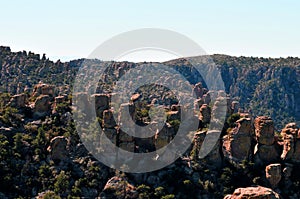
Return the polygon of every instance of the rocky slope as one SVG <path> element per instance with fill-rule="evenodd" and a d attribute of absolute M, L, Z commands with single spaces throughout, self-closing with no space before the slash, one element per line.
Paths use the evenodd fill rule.
<path fill-rule="evenodd" d="M 212 56 L 221 70 L 227 93 L 223 91 L 214 92 L 207 89 L 202 77 L 193 73 L 193 69 L 183 58 L 165 63 L 182 73 L 193 85 L 193 92 L 197 95 L 195 115 L 189 122 L 196 122 L 198 128 L 192 131 L 193 141 L 189 149 L 172 164 L 160 170 L 139 174 L 125 173 L 107 167 L 92 156 L 82 143 L 76 131 L 73 119 L 74 109 L 71 105 L 75 94 L 70 92 L 75 74 L 83 60 L 79 60 L 66 63 L 48 61 L 46 57 L 24 52 L 12 53 L 8 47 L 0 47 L 1 87 L 4 92 L 0 95 L 0 198 L 32 197 L 43 198 L 70 198 L 74 197 L 101 198 L 244 198 L 300 198 L 300 180 L 300 129 L 294 121 L 298 121 L 297 97 L 299 84 L 297 75 L 299 68 L 299 59 L 293 58 L 284 59 L 238 58 L 219 55 Z M 184 107 L 179 106 L 176 97 L 167 89 L 154 84 L 147 87 L 142 87 L 132 96 L 130 101 L 113 110 L 110 91 L 114 81 L 121 77 L 128 69 L 136 67 L 137 63 L 121 62 L 102 62 L 90 59 L 91 64 L 99 65 L 108 64 L 106 74 L 97 86 L 97 92 L 89 98 L 86 92 L 77 93 L 75 97 L 83 103 L 78 106 L 94 103 L 98 119 L 85 124 L 86 139 L 93 139 L 94 133 L 99 133 L 95 127 L 97 123 L 102 127 L 103 133 L 112 143 L 126 151 L 137 153 L 143 153 L 159 149 L 167 145 L 175 136 L 181 123 L 181 114 L 185 111 Z M 159 104 L 166 112 L 166 124 L 153 137 L 142 139 L 129 135 L 120 129 L 120 121 L 127 122 L 128 117 L 124 113 L 126 106 L 133 121 L 140 125 L 152 125 L 153 119 L 149 115 L 152 104 Z M 213 134 L 221 135 L 216 143 L 212 143 L 211 150 L 205 157 L 201 156 L 204 139 Z M 222 131 L 207 127 L 214 127 L 217 116 L 224 112 L 226 116 Z M 280 110 L 288 104 L 293 106 L 284 110 L 288 116 L 280 118 Z M 287 95 L 284 99 L 268 96 L 280 92 Z M 271 79 L 275 87 L 265 87 L 264 82 Z M 173 81 L 179 89 L 183 86 L 181 82 Z M 248 107 L 260 107 L 249 112 Z M 86 114 L 90 109 L 84 109 L 81 114 Z M 114 118 L 113 113 L 118 111 L 118 117 Z M 264 102 L 265 97 L 272 101 Z M 111 159 L 116 158 L 112 152 Z M 283 128 L 279 129 L 284 122 Z"/>
<path fill-rule="evenodd" d="M 211 57 L 217 65 L 221 72 L 222 78 L 225 84 L 225 91 L 240 103 L 240 108 L 251 111 L 255 115 L 266 115 L 272 117 L 275 122 L 275 126 L 277 130 L 284 127 L 285 124 L 291 121 L 300 122 L 300 105 L 299 101 L 300 93 L 300 59 L 290 57 L 285 59 L 281 58 L 273 59 L 249 57 L 234 57 L 223 55 L 213 55 Z M 25 51 L 21 52 L 11 52 L 10 47 L 0 47 L 0 65 L 1 69 L 0 78 L 1 80 L 0 91 L 15 94 L 19 94 L 25 91 L 30 92 L 35 84 L 39 82 L 54 84 L 57 86 L 72 85 L 75 75 L 84 60 L 76 60 L 63 63 L 58 60 L 55 63 L 47 59 L 45 55 L 40 55 Z M 127 69 L 135 67 L 135 64 L 126 62 L 120 63 L 113 62 L 108 73 L 117 77 L 121 77 Z M 170 65 L 178 69 L 182 74 L 193 73 L 189 68 L 189 63 L 179 59 L 174 61 L 165 62 L 165 64 Z M 187 79 L 194 84 L 199 82 L 199 76 L 192 75 Z M 104 65 L 100 62 L 97 62 L 98 65 Z"/>

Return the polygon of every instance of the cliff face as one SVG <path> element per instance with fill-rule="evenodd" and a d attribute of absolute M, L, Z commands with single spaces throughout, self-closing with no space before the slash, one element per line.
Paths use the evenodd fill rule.
<path fill-rule="evenodd" d="M 246 57 L 233 57 L 222 55 L 214 55 L 213 58 L 216 64 L 218 64 L 220 68 L 227 92 L 233 97 L 237 97 L 242 107 L 252 110 L 254 115 L 268 115 L 276 120 L 276 126 L 282 128 L 284 123 L 293 120 L 300 121 L 300 105 L 299 101 L 300 93 L 300 60 L 297 58 L 288 58 L 270 59 Z"/>
<path fill-rule="evenodd" d="M 267 115 L 274 119 L 276 129 L 284 128 L 284 124 L 293 121 L 300 122 L 300 104 L 298 99 L 300 98 L 300 58 L 284 58 L 273 59 L 246 57 L 234 57 L 223 55 L 213 55 L 212 57 L 220 70 L 225 86 L 226 93 L 230 94 L 233 98 L 240 102 L 240 107 L 245 110 L 249 110 L 255 115 Z M 0 91 L 14 94 L 18 94 L 27 90 L 30 92 L 37 83 L 41 81 L 45 83 L 55 84 L 57 86 L 61 86 L 67 84 L 71 85 L 76 73 L 81 65 L 83 60 L 76 60 L 63 63 L 59 61 L 54 63 L 45 57 L 31 52 L 11 52 L 10 47 L 0 47 L 0 78 L 1 80 Z M 182 59 L 165 62 L 171 65 L 177 70 L 184 75 L 195 72 L 187 62 Z M 136 64 L 125 62 L 121 63 L 111 62 L 113 67 L 109 68 L 113 71 L 107 71 L 111 74 L 115 71 L 120 76 L 127 70 Z M 186 78 L 193 84 L 200 82 L 199 75 L 191 75 Z M 205 88 L 205 81 L 203 84 Z"/>

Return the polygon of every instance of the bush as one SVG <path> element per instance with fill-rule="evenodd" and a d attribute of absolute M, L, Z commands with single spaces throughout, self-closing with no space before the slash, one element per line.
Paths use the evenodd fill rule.
<path fill-rule="evenodd" d="M 67 192 L 65 191 L 68 190 L 69 186 L 69 176 L 64 172 L 66 171 L 61 171 L 59 175 L 56 177 L 56 181 L 54 185 L 54 189 L 55 193 L 59 194 L 63 194 Z"/>

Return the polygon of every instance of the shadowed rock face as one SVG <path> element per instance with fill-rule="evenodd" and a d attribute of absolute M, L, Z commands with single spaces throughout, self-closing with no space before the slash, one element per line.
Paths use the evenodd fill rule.
<path fill-rule="evenodd" d="M 212 167 L 216 167 L 217 168 L 221 166 L 222 162 L 220 151 L 220 141 L 218 141 L 215 143 L 210 143 L 209 140 L 206 144 L 206 146 L 203 146 L 204 141 L 205 139 L 208 135 L 209 134 L 213 136 L 214 133 L 219 133 L 211 129 L 211 131 L 203 131 L 195 133 L 193 141 L 193 150 L 195 154 L 194 155 L 195 160 L 199 162 L 199 164 L 208 164 Z M 206 153 L 205 156 L 200 158 L 201 154 L 200 155 L 201 147 L 206 147 L 211 150 L 210 151 L 207 155 Z"/>
<path fill-rule="evenodd" d="M 300 131 L 296 124 L 297 123 L 290 123 L 285 126 L 285 128 L 281 130 L 281 135 L 283 138 L 283 150 L 281 156 L 282 159 L 288 161 L 296 163 L 299 163 L 300 161 L 300 138 L 299 131 Z"/>
<path fill-rule="evenodd" d="M 37 97 L 36 101 L 34 103 L 34 109 L 33 113 L 34 117 L 42 117 L 46 115 L 50 112 L 51 109 L 50 98 L 48 95 L 39 95 L 41 96 Z"/>
<path fill-rule="evenodd" d="M 109 104 L 110 96 L 106 94 L 95 94 L 91 96 L 94 97 L 95 103 L 95 107 L 97 116 L 101 118 L 103 115 L 103 113 L 104 111 L 109 109 Z"/>
<path fill-rule="evenodd" d="M 18 108 L 24 108 L 26 105 L 26 94 L 22 93 L 22 94 L 15 95 L 11 97 L 9 104 L 10 106 Z"/>
<path fill-rule="evenodd" d="M 276 188 L 282 177 L 281 164 L 272 164 L 268 165 L 265 169 L 266 174 L 266 178 L 270 184 L 272 189 Z"/>
<path fill-rule="evenodd" d="M 240 188 L 236 189 L 232 195 L 228 195 L 223 198 L 226 199 L 280 199 L 280 195 L 271 189 L 259 186 L 258 187 L 254 187 Z"/>
<path fill-rule="evenodd" d="M 68 143 L 67 137 L 66 139 L 64 136 L 57 136 L 50 141 L 50 145 L 47 150 L 50 152 L 51 158 L 53 160 L 56 162 L 60 162 L 60 163 L 64 162 L 68 162 L 69 159 L 67 147 Z"/>
<path fill-rule="evenodd" d="M 208 124 L 210 122 L 211 116 L 211 111 L 210 107 L 206 104 L 204 104 L 200 107 L 200 111 L 199 120 L 204 124 Z"/>

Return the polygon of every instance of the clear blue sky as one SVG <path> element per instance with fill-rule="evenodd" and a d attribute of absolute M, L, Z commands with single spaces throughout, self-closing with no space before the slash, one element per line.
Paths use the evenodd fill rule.
<path fill-rule="evenodd" d="M 104 41 L 115 35 L 127 31 L 140 28 L 166 28 L 184 34 L 198 43 L 209 54 L 219 53 L 233 55 L 275 57 L 300 56 L 300 0 L 254 0 L 250 1 L 240 0 L 221 0 L 217 1 L 211 0 L 200 1 L 152 0 L 121 0 L 69 1 L 65 0 L 37 1 L 28 0 L 24 1 L 10 0 L 1 0 L 0 5 L 0 45 L 11 46 L 13 51 L 24 50 L 30 50 L 40 54 L 45 53 L 49 58 L 66 60 L 72 58 L 87 57 L 91 51 Z"/>

